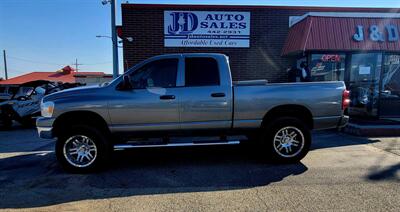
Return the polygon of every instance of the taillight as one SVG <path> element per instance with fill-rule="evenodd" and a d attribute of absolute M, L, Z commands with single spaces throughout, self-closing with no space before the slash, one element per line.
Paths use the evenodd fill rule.
<path fill-rule="evenodd" d="M 342 110 L 344 110 L 349 107 L 350 101 L 350 91 L 349 91 L 345 89 L 343 92 L 342 97 Z"/>

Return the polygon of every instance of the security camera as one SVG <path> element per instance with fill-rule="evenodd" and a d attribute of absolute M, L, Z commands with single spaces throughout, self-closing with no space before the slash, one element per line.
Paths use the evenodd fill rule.
<path fill-rule="evenodd" d="M 102 2 L 102 5 L 105 5 L 110 1 L 106 0 L 102 0 L 101 4 Z"/>

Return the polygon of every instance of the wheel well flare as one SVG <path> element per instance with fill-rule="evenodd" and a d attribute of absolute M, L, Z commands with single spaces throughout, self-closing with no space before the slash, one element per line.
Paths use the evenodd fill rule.
<path fill-rule="evenodd" d="M 303 106 L 299 105 L 281 105 L 283 106 L 278 106 L 273 108 L 267 112 L 263 119 L 263 124 L 266 124 L 279 117 L 294 117 L 299 119 L 305 122 L 310 129 L 313 129 L 313 118 L 312 114 L 309 109 Z"/>
<path fill-rule="evenodd" d="M 53 125 L 53 131 L 55 136 L 57 136 L 63 133 L 64 131 L 72 126 L 81 125 L 88 125 L 97 128 L 103 132 L 109 132 L 108 126 L 106 122 L 103 118 L 103 117 L 98 114 L 94 112 L 88 111 L 74 111 L 72 112 L 67 112 L 59 116 L 55 121 Z"/>

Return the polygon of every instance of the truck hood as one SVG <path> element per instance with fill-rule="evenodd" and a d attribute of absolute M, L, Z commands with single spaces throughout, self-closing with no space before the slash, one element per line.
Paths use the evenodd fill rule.
<path fill-rule="evenodd" d="M 67 89 L 48 95 L 43 98 L 43 102 L 57 100 L 55 99 L 65 98 L 73 96 L 75 97 L 77 96 L 91 94 L 95 94 L 99 92 L 100 92 L 100 90 L 104 88 L 99 85 L 94 85 L 92 86 L 85 86 Z"/>
<path fill-rule="evenodd" d="M 12 101 L 9 100 L 7 101 L 0 102 L 0 107 L 4 105 L 10 104 L 14 104 L 10 102 Z"/>

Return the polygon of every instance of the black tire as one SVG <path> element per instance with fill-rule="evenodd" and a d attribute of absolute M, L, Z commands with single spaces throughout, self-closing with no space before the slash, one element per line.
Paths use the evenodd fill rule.
<path fill-rule="evenodd" d="M 11 122 L 13 121 L 7 118 L 5 118 L 2 120 L 3 128 L 7 130 L 11 129 L 13 123 Z"/>
<path fill-rule="evenodd" d="M 264 146 L 267 148 L 269 155 L 274 162 L 281 163 L 294 163 L 298 162 L 305 157 L 308 152 L 310 148 L 311 142 L 311 134 L 310 130 L 306 124 L 301 120 L 297 118 L 293 117 L 282 117 L 275 119 L 262 128 L 263 134 L 261 138 Z"/>
<path fill-rule="evenodd" d="M 12 117 L 8 112 L 8 108 L 6 107 L 1 107 L 2 111 L 0 111 L 0 117 L 2 124 L 2 128 L 6 130 L 12 129 L 11 128 L 13 124 Z"/>
<path fill-rule="evenodd" d="M 60 164 L 63 168 L 65 170 L 72 173 L 85 173 L 102 170 L 106 166 L 112 150 L 112 147 L 109 143 L 104 135 L 98 130 L 96 128 L 84 125 L 77 125 L 66 129 L 64 133 L 58 137 L 55 150 L 56 152 L 56 156 Z M 67 150 L 78 149 L 84 149 L 80 152 L 87 150 L 86 152 L 89 152 L 93 159 L 91 163 L 88 154 L 85 156 L 81 156 L 81 158 L 85 157 L 85 161 L 87 161 L 87 164 L 83 164 L 83 158 L 82 160 L 82 164 L 78 164 L 80 159 L 75 160 L 73 154 L 78 155 L 78 150 L 75 152 Z M 82 147 L 83 143 L 87 140 L 88 137 L 89 141 L 85 143 L 89 143 L 88 148 Z M 73 146 L 75 142 L 81 142 L 82 145 Z M 96 149 L 92 151 L 92 147 Z M 71 152 L 71 156 L 69 153 L 66 152 Z M 71 147 L 77 147 L 75 148 L 69 148 Z M 95 155 L 93 151 L 95 151 Z"/>

